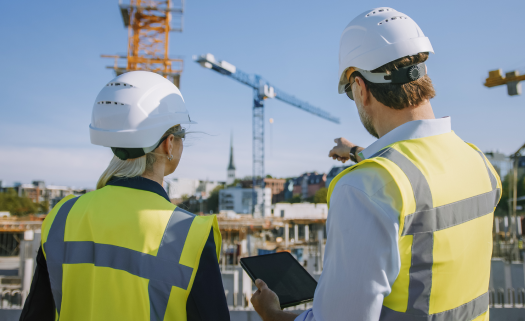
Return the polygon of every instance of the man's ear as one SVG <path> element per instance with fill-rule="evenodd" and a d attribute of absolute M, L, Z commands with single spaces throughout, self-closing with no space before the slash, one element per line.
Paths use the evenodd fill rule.
<path fill-rule="evenodd" d="M 358 88 L 359 93 L 361 97 L 361 101 L 363 104 L 365 106 L 369 104 L 370 94 L 366 85 L 362 78 L 358 77 L 355 77 L 355 81 Z"/>

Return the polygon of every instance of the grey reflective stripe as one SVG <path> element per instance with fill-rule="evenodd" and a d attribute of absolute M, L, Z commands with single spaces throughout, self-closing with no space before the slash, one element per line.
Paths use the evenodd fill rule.
<path fill-rule="evenodd" d="M 411 264 L 409 272 L 409 288 L 407 309 L 407 313 L 422 316 L 427 316 L 429 312 L 429 305 L 432 281 L 433 247 L 433 235 L 431 231 L 430 233 L 422 233 L 414 236 L 412 244 L 411 257 Z M 416 207 L 416 212 L 425 212 L 433 208 L 433 204 L 431 192 L 428 182 L 420 170 L 405 156 L 393 148 L 386 148 L 373 157 L 382 157 L 388 159 L 398 166 L 406 175 L 412 187 L 415 199 Z M 412 221 L 411 223 L 417 225 L 419 222 Z"/>
<path fill-rule="evenodd" d="M 403 154 L 392 148 L 387 148 L 371 156 L 386 158 L 393 162 L 405 173 L 413 189 L 416 205 L 415 213 L 405 216 L 404 227 L 402 235 L 413 235 L 411 266 L 409 272 L 409 287 L 407 311 L 403 313 L 394 311 L 383 306 L 381 320 L 419 320 L 423 319 L 434 320 L 472 320 L 465 317 L 479 311 L 476 317 L 488 309 L 488 293 L 486 297 L 486 304 L 480 308 L 479 302 L 485 300 L 485 295 L 481 296 L 470 303 L 440 314 L 429 315 L 429 308 L 432 280 L 433 250 L 433 233 L 468 221 L 492 213 L 499 199 L 500 191 L 497 187 L 497 181 L 488 166 L 482 153 L 480 153 L 485 163 L 491 183 L 492 191 L 453 203 L 433 208 L 432 197 L 429 185 L 421 171 Z"/>
<path fill-rule="evenodd" d="M 64 260 L 63 264 L 93 264 L 98 267 L 107 267 L 128 272 L 129 273 L 142 278 L 157 280 L 172 286 L 186 289 L 189 283 L 193 268 L 178 264 L 178 261 L 162 259 L 152 255 L 121 247 L 107 244 L 96 243 L 89 241 L 69 241 L 65 243 Z"/>
<path fill-rule="evenodd" d="M 405 156 L 398 151 L 392 148 L 387 148 L 380 151 L 372 156 L 370 157 L 382 157 L 388 159 L 396 164 L 406 175 L 412 187 L 416 204 L 416 212 L 431 209 L 433 206 L 432 196 L 429 185 L 425 177 L 419 169 Z"/>
<path fill-rule="evenodd" d="M 429 306 L 432 281 L 433 249 L 433 233 L 420 233 L 413 236 L 411 265 L 409 272 L 409 292 L 407 309 L 407 313 L 412 314 L 427 315 L 429 311 Z"/>
<path fill-rule="evenodd" d="M 479 151 L 476 150 L 480 156 L 483 160 L 487 169 L 491 184 L 493 190 L 497 189 L 497 182 L 496 178 L 490 169 L 485 158 L 483 153 Z"/>
<path fill-rule="evenodd" d="M 388 320 L 411 321 L 439 321 L 462 320 L 472 320 L 486 312 L 488 313 L 489 299 L 489 294 L 487 292 L 467 303 L 456 308 L 439 313 L 424 316 L 395 311 L 383 306 L 381 313 L 380 320 L 384 321 Z"/>
<path fill-rule="evenodd" d="M 180 288 L 187 289 L 192 275 L 193 269 L 179 264 L 180 259 L 190 228 L 195 217 L 195 215 L 177 207 L 173 213 L 167 225 L 156 256 L 160 266 L 165 266 L 169 269 L 173 269 L 175 265 L 188 269 L 187 274 L 178 276 L 184 283 Z M 163 320 L 167 307 L 171 291 L 170 283 L 161 282 L 161 280 L 154 280 L 149 282 L 148 287 L 148 291 L 150 299 L 150 320 Z"/>
<path fill-rule="evenodd" d="M 166 310 L 172 286 L 187 289 L 193 272 L 193 268 L 179 264 L 183 248 L 195 215 L 179 208 L 173 211 L 165 230 L 156 256 L 117 246 L 86 241 L 72 241 L 64 242 L 65 224 L 68 214 L 74 203 L 71 199 L 63 205 L 52 224 L 47 241 L 44 245 L 46 253 L 53 295 L 57 304 L 57 309 L 60 314 L 60 308 L 62 285 L 62 264 L 92 264 L 99 267 L 107 267 L 128 272 L 133 275 L 149 280 L 148 285 L 148 291 L 150 302 L 150 320 L 163 320 Z"/>
<path fill-rule="evenodd" d="M 79 197 L 66 201 L 60 208 L 56 215 L 50 228 L 46 242 L 44 244 L 44 248 L 46 255 L 46 262 L 48 269 L 50 283 L 56 308 L 59 315 L 61 310 L 62 292 L 62 281 L 63 273 L 62 266 L 64 258 L 64 247 L 65 249 L 64 241 L 66 220 L 69 212 Z"/>
<path fill-rule="evenodd" d="M 417 233 L 433 232 L 448 228 L 488 214 L 492 213 L 499 199 L 499 188 L 486 193 L 478 195 L 456 202 L 448 204 L 425 211 L 418 212 L 405 216 L 404 225 L 402 235 L 413 235 Z"/>

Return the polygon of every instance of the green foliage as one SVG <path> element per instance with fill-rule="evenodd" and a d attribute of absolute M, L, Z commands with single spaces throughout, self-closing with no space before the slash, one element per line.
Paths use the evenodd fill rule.
<path fill-rule="evenodd" d="M 313 197 L 313 203 L 327 203 L 327 195 L 328 189 L 325 187 L 323 187 L 318 190 Z"/>
<path fill-rule="evenodd" d="M 243 179 L 238 179 L 238 178 L 234 180 L 232 184 L 226 185 L 226 187 L 235 187 L 243 181 Z M 224 189 L 224 187 L 222 184 L 221 187 L 222 185 Z"/>
<path fill-rule="evenodd" d="M 267 174 L 266 177 L 267 178 L 273 178 L 271 175 Z"/>
<path fill-rule="evenodd" d="M 49 204 L 45 207 L 46 204 L 38 204 L 34 203 L 31 199 L 25 196 L 20 197 L 14 189 L 10 188 L 5 192 L 0 194 L 0 211 L 9 211 L 13 215 L 17 216 L 37 213 L 38 212 L 47 212 Z"/>
<path fill-rule="evenodd" d="M 301 194 L 296 194 L 291 197 L 293 198 L 291 198 L 286 202 L 291 203 L 300 203 L 302 202 L 302 198 Z"/>
<path fill-rule="evenodd" d="M 207 200 L 207 210 L 210 211 L 210 209 L 214 213 L 218 213 L 219 199 L 219 191 L 225 188 L 225 186 L 224 185 L 220 185 L 216 187 L 215 187 L 210 194 L 210 195 Z"/>

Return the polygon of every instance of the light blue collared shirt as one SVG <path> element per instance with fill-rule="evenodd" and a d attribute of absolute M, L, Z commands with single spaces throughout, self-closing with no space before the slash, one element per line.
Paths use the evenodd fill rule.
<path fill-rule="evenodd" d="M 379 320 L 384 297 L 390 294 L 392 285 L 399 274 L 400 262 L 398 246 L 399 212 L 396 208 L 396 202 L 399 198 L 399 191 L 395 183 L 385 169 L 379 166 L 359 167 L 349 175 L 343 176 L 337 183 L 332 193 L 327 222 L 327 239 L 323 264 L 323 270 L 315 293 L 313 307 L 297 317 L 295 321 L 321 321 L 344 320 L 375 321 Z M 364 160 L 385 147 L 399 141 L 427 137 L 451 132 L 451 123 L 450 116 L 438 119 L 410 121 L 394 129 L 376 141 L 359 154 Z"/>

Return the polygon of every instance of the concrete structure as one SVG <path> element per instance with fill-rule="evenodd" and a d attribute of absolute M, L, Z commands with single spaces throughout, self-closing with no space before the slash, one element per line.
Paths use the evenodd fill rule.
<path fill-rule="evenodd" d="M 327 204 L 300 203 L 291 204 L 287 203 L 277 203 L 274 207 L 273 213 L 273 217 L 280 217 L 284 219 L 327 219 L 328 209 Z"/>
<path fill-rule="evenodd" d="M 231 137 L 230 150 L 230 156 L 229 163 L 227 171 L 227 177 L 226 184 L 229 185 L 233 184 L 235 180 L 236 173 L 236 169 L 234 164 L 233 151 L 233 136 Z"/>
<path fill-rule="evenodd" d="M 283 201 L 284 201 L 284 186 L 286 182 L 286 180 L 285 179 L 273 178 L 265 178 L 264 180 L 266 188 L 270 188 L 271 190 L 272 198 L 271 196 L 272 204 L 274 204 Z"/>
<path fill-rule="evenodd" d="M 239 214 L 251 214 L 253 205 L 253 190 L 249 188 L 234 187 L 221 190 L 219 193 L 219 211 L 233 211 Z M 263 216 L 271 216 L 271 188 L 265 188 L 263 189 L 256 189 L 256 203 L 254 216 L 258 217 Z M 265 206 L 264 213 L 261 213 L 260 207 L 261 208 L 263 197 Z"/>

